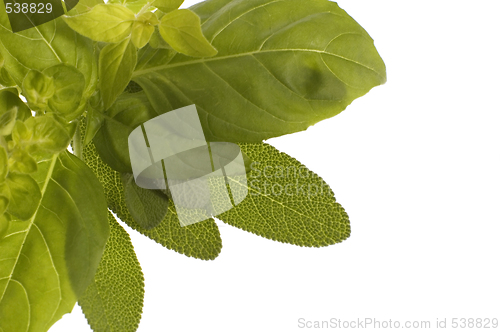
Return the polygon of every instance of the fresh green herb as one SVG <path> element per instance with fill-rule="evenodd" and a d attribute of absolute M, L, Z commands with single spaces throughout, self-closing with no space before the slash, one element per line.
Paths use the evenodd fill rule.
<path fill-rule="evenodd" d="M 333 2 L 325 0 L 207 0 L 188 9 L 179 9 L 183 0 L 112 0 L 105 4 L 99 0 L 81 0 L 78 5 L 63 16 L 33 28 L 13 33 L 4 5 L 0 5 L 0 331 L 46 331 L 79 301 L 93 331 L 136 331 L 140 320 L 144 293 L 143 275 L 128 235 L 116 221 L 111 211 L 132 228 L 168 248 L 190 257 L 213 261 L 221 251 L 222 243 L 216 223 L 212 218 L 182 228 L 169 191 L 139 188 L 134 181 L 128 147 L 128 137 L 135 128 L 164 113 L 193 104 L 197 106 L 206 140 L 238 143 L 244 157 L 248 181 L 231 187 L 235 196 L 239 185 L 248 196 L 239 204 L 216 217 L 226 223 L 269 239 L 301 246 L 318 247 L 339 243 L 351 235 L 348 216 L 326 183 L 298 161 L 266 144 L 262 140 L 304 130 L 316 123 L 340 113 L 354 100 L 386 80 L 385 66 L 367 32 Z"/>

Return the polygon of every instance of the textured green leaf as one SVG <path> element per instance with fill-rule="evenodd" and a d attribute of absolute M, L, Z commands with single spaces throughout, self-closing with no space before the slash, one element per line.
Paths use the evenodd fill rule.
<path fill-rule="evenodd" d="M 137 61 L 137 51 L 130 39 L 125 39 L 119 43 L 106 45 L 101 51 L 99 57 L 99 66 L 100 88 L 102 97 L 104 104 L 104 109 L 109 108 L 120 94 L 124 91 L 130 80 L 133 71 Z"/>
<path fill-rule="evenodd" d="M 98 4 L 89 11 L 79 15 L 69 16 L 64 17 L 67 24 L 74 30 L 82 35 L 87 37 L 95 41 L 99 41 L 111 43 L 115 43 L 121 41 L 130 35 L 135 16 L 131 10 L 123 6 L 115 4 Z"/>
<path fill-rule="evenodd" d="M 0 6 L 0 52 L 4 59 L 4 66 L 18 86 L 22 86 L 23 80 L 31 69 L 41 71 L 52 66 L 63 63 L 77 68 L 85 76 L 85 90 L 83 95 L 82 104 L 93 94 L 97 83 L 97 63 L 93 53 L 94 48 L 91 40 L 81 36 L 70 28 L 61 18 L 56 19 L 41 25 L 34 29 L 29 29 L 13 34 L 8 27 L 9 23 L 4 6 Z"/>
<path fill-rule="evenodd" d="M 239 144 L 242 151 L 252 160 L 251 171 L 247 176 L 248 195 L 241 203 L 231 210 L 216 217 L 229 224 L 269 239 L 301 246 L 318 247 L 339 243 L 350 236 L 350 226 L 347 214 L 340 204 L 336 202 L 334 194 L 327 184 L 317 175 L 293 158 L 264 143 L 255 144 Z M 243 185 L 238 179 L 230 178 L 234 183 Z"/>
<path fill-rule="evenodd" d="M 162 17 L 159 27 L 160 34 L 167 43 L 176 51 L 193 57 L 211 57 L 216 55 L 217 51 L 204 36 L 202 31 L 200 18 L 194 13 L 187 9 L 180 9 L 169 12 Z"/>
<path fill-rule="evenodd" d="M 219 254 L 222 247 L 222 243 L 219 231 L 214 220 L 210 219 L 185 227 L 181 227 L 174 208 L 173 204 L 169 204 L 169 211 L 166 217 L 159 225 L 152 229 L 148 230 L 141 228 L 133 218 L 129 212 L 126 205 L 124 195 L 124 189 L 120 173 L 116 172 L 103 162 L 97 153 L 94 145 L 91 143 L 84 148 L 84 160 L 93 170 L 103 185 L 108 202 L 108 207 L 124 222 L 134 229 L 168 248 L 176 251 L 187 256 L 208 260 L 215 259 Z"/>
<path fill-rule="evenodd" d="M 151 229 L 157 226 L 167 216 L 169 203 L 168 197 L 161 190 L 150 190 L 142 188 L 136 185 L 133 174 L 123 173 L 122 176 L 124 187 L 124 197 L 127 208 L 133 218 L 142 229 Z"/>
<path fill-rule="evenodd" d="M 212 58 L 194 59 L 170 50 L 145 48 L 132 79 L 142 86 L 155 109 L 162 113 L 164 109 L 175 109 L 192 104 L 197 105 L 204 130 L 209 141 L 258 142 L 269 138 L 304 130 L 311 125 L 340 113 L 355 99 L 365 94 L 372 88 L 386 81 L 385 65 L 374 47 L 373 40 L 363 28 L 333 2 L 325 0 L 207 0 L 191 8 L 202 20 L 203 33 L 219 53 Z"/>
<path fill-rule="evenodd" d="M 37 165 L 39 169 L 34 176 L 40 188 L 42 198 L 33 216 L 27 220 L 11 220 L 4 236 L 0 241 L 0 331 L 10 331 L 44 332 L 65 314 L 71 311 L 78 297 L 81 296 L 92 280 L 99 264 L 109 233 L 105 199 L 101 186 L 92 172 L 83 162 L 67 151 Z"/>
<path fill-rule="evenodd" d="M 103 255 L 93 281 L 86 290 L 82 297 L 77 301 L 81 308 L 94 332 L 135 332 L 141 318 L 144 294 L 144 280 L 141 268 L 128 233 L 121 227 L 112 214 L 108 212 L 108 216 L 110 227 L 110 235 L 105 247 Z"/>

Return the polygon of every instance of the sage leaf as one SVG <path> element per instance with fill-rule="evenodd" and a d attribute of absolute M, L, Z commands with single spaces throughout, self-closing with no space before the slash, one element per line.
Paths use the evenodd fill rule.
<path fill-rule="evenodd" d="M 128 38 L 119 43 L 106 45 L 101 51 L 99 57 L 99 75 L 101 79 L 100 84 L 101 95 L 104 103 L 104 109 L 109 108 L 120 94 L 124 91 L 130 80 L 133 71 L 137 61 L 137 50 Z"/>
<path fill-rule="evenodd" d="M 175 109 L 193 104 L 197 105 L 207 140 L 212 141 L 245 142 L 260 142 L 269 138 L 304 130 L 315 123 L 338 114 L 355 99 L 365 94 L 372 88 L 387 81 L 385 66 L 374 45 L 373 40 L 364 29 L 334 2 L 323 0 L 254 0 L 208 0 L 191 7 L 192 11 L 201 17 L 203 34 L 218 51 L 215 57 L 196 59 L 168 50 L 145 47 L 132 79 L 144 89 L 153 107 L 163 114 L 164 107 Z"/>
<path fill-rule="evenodd" d="M 98 4 L 89 11 L 79 15 L 64 17 L 65 22 L 75 31 L 84 36 L 96 41 L 112 43 L 116 43 L 121 41 L 130 35 L 135 17 L 134 12 L 123 6 L 115 4 Z"/>
<path fill-rule="evenodd" d="M 187 9 L 179 9 L 168 13 L 162 17 L 159 27 L 159 31 L 164 40 L 174 49 L 178 52 L 185 54 L 192 57 L 211 57 L 217 54 L 217 51 L 204 36 L 202 31 L 200 18 L 194 13 Z"/>
<path fill-rule="evenodd" d="M 4 236 L 0 241 L 0 331 L 10 331 L 45 332 L 66 313 L 70 313 L 77 300 L 92 281 L 102 255 L 109 233 L 105 200 L 101 186 L 92 172 L 81 160 L 67 152 L 63 152 L 46 161 L 39 163 L 37 172 L 33 175 L 39 188 L 42 197 L 32 217 L 27 220 L 11 220 Z"/>
<path fill-rule="evenodd" d="M 95 173 L 103 185 L 109 208 L 116 213 L 119 218 L 129 226 L 144 235 L 152 239 L 167 248 L 190 257 L 193 257 L 205 260 L 213 260 L 218 256 L 222 248 L 222 243 L 217 225 L 213 219 L 209 219 L 186 227 L 181 227 L 174 208 L 173 204 L 169 204 L 169 210 L 166 216 L 160 224 L 151 230 L 146 230 L 139 226 L 130 213 L 125 202 L 124 191 L 121 174 L 105 164 L 99 156 L 93 143 L 91 143 L 84 147 L 83 157 L 85 162 Z"/>
<path fill-rule="evenodd" d="M 132 243 L 128 234 L 116 220 L 112 214 L 108 211 L 108 217 L 110 229 L 110 234 L 99 266 L 92 282 L 78 301 L 93 331 L 98 332 L 135 332 L 141 319 L 144 295 L 144 280 L 141 267 L 135 253 Z"/>
<path fill-rule="evenodd" d="M 133 174 L 125 173 L 122 176 L 124 188 L 124 197 L 127 208 L 133 218 L 142 229 L 148 230 L 158 226 L 168 213 L 169 199 L 164 193 L 159 190 L 150 190 L 142 188 L 136 185 Z"/>
<path fill-rule="evenodd" d="M 317 175 L 293 158 L 264 143 L 248 144 L 239 144 L 240 148 L 252 161 L 251 170 L 247 177 L 248 196 L 231 210 L 216 217 L 226 223 L 266 238 L 285 243 L 310 247 L 320 247 L 338 243 L 349 237 L 350 233 L 350 226 L 348 216 L 340 204 L 336 202 L 334 194 L 328 185 Z M 243 182 L 234 177 L 229 179 L 233 184 L 242 186 Z"/>

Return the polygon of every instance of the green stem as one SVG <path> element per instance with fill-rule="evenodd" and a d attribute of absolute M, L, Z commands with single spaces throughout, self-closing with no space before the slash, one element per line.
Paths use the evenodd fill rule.
<path fill-rule="evenodd" d="M 81 133 L 80 126 L 78 123 L 73 139 L 73 151 L 76 156 L 81 159 L 82 159 L 83 155 L 82 150 L 83 149 L 82 144 L 82 138 Z"/>

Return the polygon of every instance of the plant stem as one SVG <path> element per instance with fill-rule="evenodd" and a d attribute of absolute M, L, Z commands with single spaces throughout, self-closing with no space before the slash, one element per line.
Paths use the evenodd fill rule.
<path fill-rule="evenodd" d="M 82 159 L 83 154 L 82 153 L 83 146 L 82 148 L 82 140 L 80 128 L 80 126 L 78 123 L 73 139 L 73 151 L 76 156 L 81 159 Z"/>

